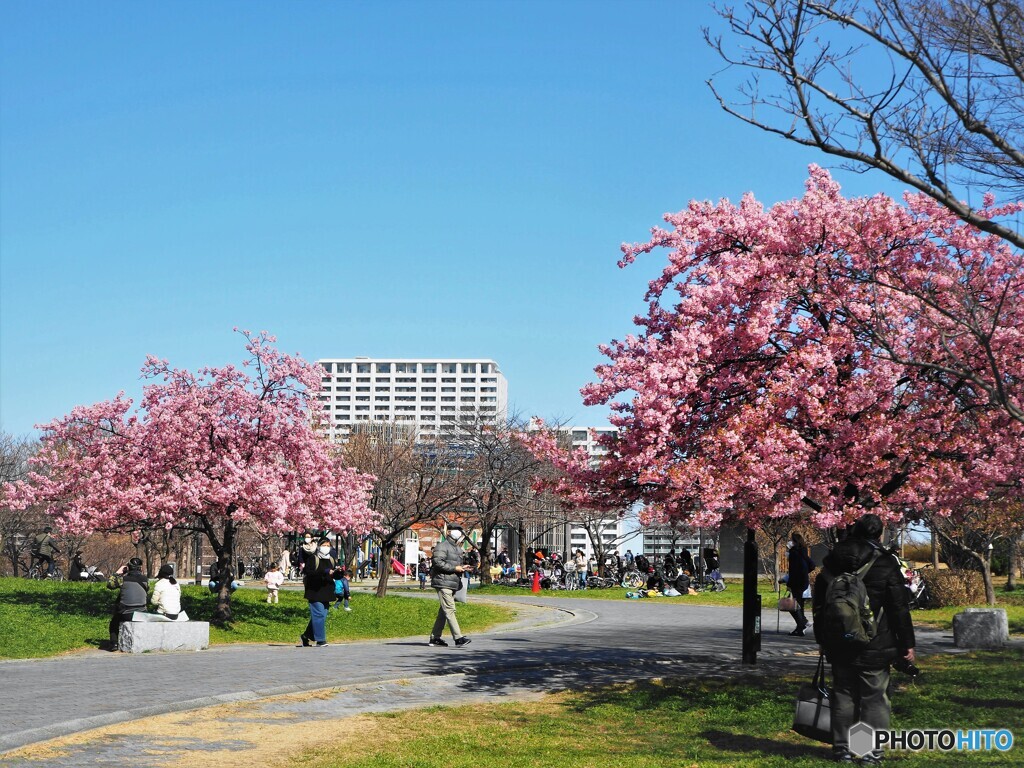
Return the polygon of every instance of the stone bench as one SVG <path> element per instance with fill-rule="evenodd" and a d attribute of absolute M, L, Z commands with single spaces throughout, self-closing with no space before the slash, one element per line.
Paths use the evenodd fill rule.
<path fill-rule="evenodd" d="M 955 646 L 963 648 L 988 649 L 1001 648 L 1009 639 L 1007 612 L 1003 609 L 969 608 L 953 616 L 953 629 Z"/>
<path fill-rule="evenodd" d="M 209 622 L 182 620 L 171 620 L 162 615 L 136 612 L 130 622 L 122 622 L 119 633 L 119 647 L 122 652 L 131 653 L 140 653 L 152 651 L 165 651 L 202 650 L 209 647 Z"/>

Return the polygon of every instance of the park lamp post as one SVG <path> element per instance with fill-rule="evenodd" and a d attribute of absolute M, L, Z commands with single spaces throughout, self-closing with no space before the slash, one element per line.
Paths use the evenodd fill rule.
<path fill-rule="evenodd" d="M 742 649 L 742 663 L 747 664 L 756 664 L 757 653 L 761 648 L 761 597 L 758 593 L 757 585 L 758 569 L 758 552 L 754 528 L 747 528 L 747 541 L 744 545 Z"/>

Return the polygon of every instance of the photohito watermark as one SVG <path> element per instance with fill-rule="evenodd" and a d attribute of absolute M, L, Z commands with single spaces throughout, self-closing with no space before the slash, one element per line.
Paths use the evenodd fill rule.
<path fill-rule="evenodd" d="M 970 729 L 966 730 L 938 729 L 878 730 L 863 722 L 859 722 L 849 729 L 849 749 L 856 757 L 863 757 L 869 753 L 883 750 L 934 751 L 950 752 L 955 751 L 996 751 L 1005 752 L 1011 749 L 1014 743 L 1013 733 L 1007 729 Z"/>

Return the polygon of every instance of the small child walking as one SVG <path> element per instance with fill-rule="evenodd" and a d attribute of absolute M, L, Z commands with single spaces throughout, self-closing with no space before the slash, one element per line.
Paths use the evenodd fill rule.
<path fill-rule="evenodd" d="M 266 603 L 270 604 L 279 602 L 279 589 L 284 581 L 284 574 L 281 572 L 278 564 L 273 564 L 264 577 L 265 584 L 268 591 Z"/>
<path fill-rule="evenodd" d="M 347 569 L 343 566 L 339 567 L 340 573 L 335 579 L 335 590 L 336 600 L 333 607 L 337 607 L 342 602 L 345 610 L 351 612 L 350 603 L 350 586 Z"/>

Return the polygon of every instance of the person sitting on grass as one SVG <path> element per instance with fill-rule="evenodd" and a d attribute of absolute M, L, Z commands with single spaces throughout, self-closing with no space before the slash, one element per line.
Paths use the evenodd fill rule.
<path fill-rule="evenodd" d="M 208 587 L 211 592 L 216 592 L 219 588 L 222 578 L 226 578 L 230 571 L 230 567 L 227 563 L 222 569 L 215 561 L 210 567 L 210 578 Z M 230 586 L 230 591 L 233 592 L 243 584 L 236 579 L 232 579 Z"/>
<path fill-rule="evenodd" d="M 646 588 L 649 591 L 664 592 L 665 586 L 665 580 L 660 570 L 652 570 L 647 577 Z"/>

